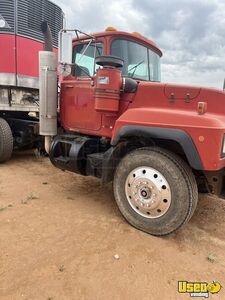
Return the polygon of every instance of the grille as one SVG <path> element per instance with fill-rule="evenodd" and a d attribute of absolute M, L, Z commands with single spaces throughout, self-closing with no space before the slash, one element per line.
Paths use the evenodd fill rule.
<path fill-rule="evenodd" d="M 15 31 L 14 25 L 16 24 L 14 23 L 15 17 L 14 13 L 15 9 L 15 1 L 13 0 L 3 0 L 5 1 L 0 1 L 0 21 L 3 20 L 6 22 L 6 26 L 2 27 L 0 27 L 0 32 L 9 32 L 14 33 Z"/>
<path fill-rule="evenodd" d="M 58 44 L 58 33 L 63 26 L 63 12 L 58 6 L 51 2 L 47 0 L 3 0 L 5 1 L 0 0 L 0 21 L 1 19 L 1 14 L 5 21 L 9 24 L 10 28 L 0 28 L 0 32 L 15 32 L 19 35 L 30 37 L 39 41 L 43 41 L 43 35 L 40 26 L 42 21 L 47 21 L 51 29 L 53 38 L 53 44 L 56 48 Z M 14 21 L 16 19 L 16 25 L 15 27 Z M 15 11 L 17 12 L 15 17 Z"/>
<path fill-rule="evenodd" d="M 17 5 L 18 10 L 17 33 L 19 34 L 28 36 L 33 38 L 39 40 L 43 41 L 43 36 L 40 27 L 42 21 L 47 21 L 51 29 L 53 38 L 53 45 L 56 46 L 58 45 L 58 31 L 62 28 L 63 24 L 63 15 L 62 11 L 58 6 L 47 0 L 18 0 L 18 7 Z"/>

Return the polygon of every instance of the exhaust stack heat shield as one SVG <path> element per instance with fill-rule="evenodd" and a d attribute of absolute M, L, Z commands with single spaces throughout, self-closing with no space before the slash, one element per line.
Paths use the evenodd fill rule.
<path fill-rule="evenodd" d="M 39 84 L 40 106 L 40 135 L 49 136 L 55 136 L 57 133 L 57 74 L 56 61 L 56 57 L 55 53 L 47 51 L 39 51 Z"/>

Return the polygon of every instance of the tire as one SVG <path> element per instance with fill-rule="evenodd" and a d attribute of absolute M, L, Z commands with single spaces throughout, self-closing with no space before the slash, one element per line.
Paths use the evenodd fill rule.
<path fill-rule="evenodd" d="M 11 129 L 9 125 L 4 119 L 0 118 L 0 163 L 6 162 L 6 161 L 10 159 L 12 154 L 13 148 L 13 137 Z"/>
<path fill-rule="evenodd" d="M 153 147 L 149 148 L 141 148 L 133 151 L 126 155 L 120 162 L 116 169 L 113 184 L 114 196 L 120 211 L 127 221 L 136 228 L 153 235 L 160 236 L 169 234 L 175 231 L 184 225 L 190 219 L 194 212 L 197 205 L 198 197 L 198 192 L 195 178 L 189 166 L 178 156 L 163 149 Z"/>

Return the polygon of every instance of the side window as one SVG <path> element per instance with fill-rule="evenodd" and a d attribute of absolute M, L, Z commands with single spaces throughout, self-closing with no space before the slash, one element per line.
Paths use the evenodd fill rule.
<path fill-rule="evenodd" d="M 98 56 L 102 55 L 103 49 L 103 44 L 101 43 L 95 43 L 97 44 L 92 44 L 87 47 L 87 44 L 81 44 L 74 47 L 73 52 L 73 61 L 76 65 L 74 75 L 77 76 L 86 76 L 88 75 L 93 76 L 98 66 L 95 63 L 95 57 Z"/>
<path fill-rule="evenodd" d="M 160 58 L 156 53 L 149 49 L 149 67 L 150 81 L 160 82 L 161 80 L 161 75 L 160 62 Z"/>

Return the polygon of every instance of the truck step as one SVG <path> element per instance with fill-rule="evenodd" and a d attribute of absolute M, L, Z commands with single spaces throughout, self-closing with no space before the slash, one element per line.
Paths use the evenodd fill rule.
<path fill-rule="evenodd" d="M 88 175 L 95 176 L 100 178 L 102 173 L 102 163 L 104 159 L 104 152 L 99 152 L 101 153 L 94 153 L 87 155 L 87 159 L 86 172 Z"/>
<path fill-rule="evenodd" d="M 63 134 L 55 137 L 50 151 L 50 159 L 53 164 L 60 169 L 69 171 L 84 175 L 90 175 L 86 173 L 87 157 L 92 154 L 90 153 L 99 154 L 95 152 L 97 152 L 99 148 L 99 139 L 95 138 L 91 138 L 86 136 L 81 136 L 69 134 Z M 95 155 L 89 157 L 90 165 L 94 167 L 100 164 L 101 159 Z"/>

